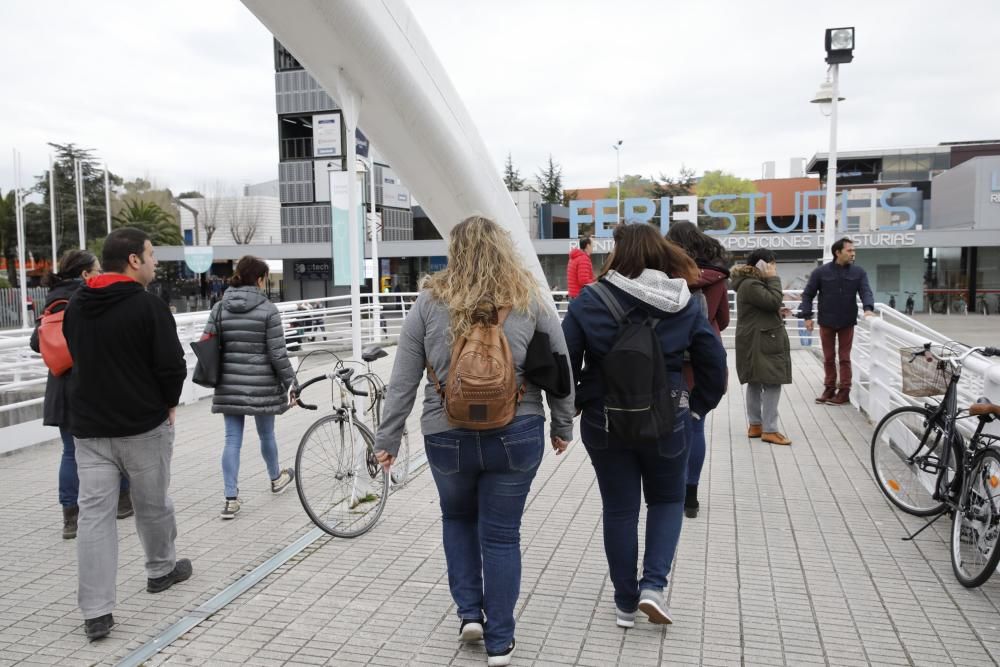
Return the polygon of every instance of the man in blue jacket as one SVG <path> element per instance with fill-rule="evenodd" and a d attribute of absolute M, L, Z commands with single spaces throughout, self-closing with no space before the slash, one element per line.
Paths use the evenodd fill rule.
<path fill-rule="evenodd" d="M 860 296 L 865 318 L 874 315 L 874 300 L 866 272 L 855 264 L 856 251 L 852 240 L 846 237 L 838 240 L 832 246 L 834 261 L 814 269 L 802 294 L 801 308 L 797 316 L 803 319 L 807 330 L 812 333 L 814 327 L 812 307 L 813 299 L 819 294 L 818 315 L 825 370 L 824 390 L 821 396 L 817 397 L 816 402 L 832 405 L 842 405 L 849 402 L 852 379 L 851 352 L 857 316 L 856 298 Z"/>

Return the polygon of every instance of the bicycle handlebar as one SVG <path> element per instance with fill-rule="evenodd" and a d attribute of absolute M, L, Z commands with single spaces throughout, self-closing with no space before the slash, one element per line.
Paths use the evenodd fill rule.
<path fill-rule="evenodd" d="M 317 410 L 317 406 L 312 404 L 305 403 L 301 400 L 301 396 L 305 389 L 316 383 L 327 379 L 336 380 L 342 384 L 352 395 L 367 397 L 369 392 L 358 390 L 351 386 L 350 379 L 353 374 L 353 369 L 345 368 L 340 368 L 334 373 L 321 375 L 313 378 L 300 385 L 298 399 L 299 406 L 308 410 Z"/>

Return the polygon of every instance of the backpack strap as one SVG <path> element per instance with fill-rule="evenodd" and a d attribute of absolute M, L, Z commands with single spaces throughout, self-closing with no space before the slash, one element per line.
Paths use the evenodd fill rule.
<path fill-rule="evenodd" d="M 444 391 L 436 374 L 430 364 L 429 361 L 425 360 L 425 365 L 429 379 L 430 379 L 436 391 L 443 401 L 444 399 Z"/>
<path fill-rule="evenodd" d="M 45 308 L 42 314 L 39 318 L 52 314 L 60 312 L 68 307 L 69 299 L 55 299 Z M 58 305 L 63 307 L 57 309 Z"/>
<path fill-rule="evenodd" d="M 619 324 L 625 324 L 627 321 L 627 315 L 617 298 L 613 295 L 609 288 L 600 281 L 587 285 L 587 288 L 592 289 L 597 295 Z"/>

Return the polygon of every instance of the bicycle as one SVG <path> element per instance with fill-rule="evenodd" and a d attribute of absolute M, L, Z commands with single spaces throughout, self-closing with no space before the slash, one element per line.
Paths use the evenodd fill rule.
<path fill-rule="evenodd" d="M 985 294 L 977 294 L 977 311 L 986 317 L 989 313 L 989 309 L 987 299 Z"/>
<path fill-rule="evenodd" d="M 987 402 L 974 404 L 966 411 L 957 408 L 957 387 L 965 360 L 977 351 L 986 356 L 1000 356 L 1000 348 L 973 347 L 962 353 L 955 351 L 956 343 L 937 346 L 928 343 L 921 347 L 901 350 L 904 393 L 918 398 L 944 394 L 940 403 L 901 407 L 891 411 L 877 425 L 871 441 L 871 465 L 879 489 L 893 505 L 914 516 L 932 516 L 925 526 L 903 539 L 911 541 L 945 514 L 952 514 L 951 558 L 955 576 L 964 587 L 977 587 L 988 579 L 1000 560 L 1000 439 L 982 432 L 1000 408 Z M 957 427 L 958 420 L 978 416 L 981 421 L 966 445 Z"/>
<path fill-rule="evenodd" d="M 966 315 L 968 314 L 968 304 L 964 295 L 959 294 L 953 297 L 951 301 L 950 312 L 952 313 Z"/>
<path fill-rule="evenodd" d="M 896 297 L 894 293 L 890 293 L 889 296 L 890 296 L 889 301 L 889 307 L 894 310 L 896 309 Z"/>
<path fill-rule="evenodd" d="M 296 487 L 299 498 L 308 516 L 322 530 L 334 536 L 346 538 L 357 537 L 372 529 L 384 510 L 390 488 L 390 477 L 376 459 L 374 451 L 374 435 L 366 425 L 356 419 L 356 410 L 352 396 L 368 396 L 367 392 L 353 388 L 350 381 L 355 372 L 353 368 L 340 366 L 332 372 L 311 379 L 301 385 L 299 396 L 311 385 L 324 380 L 333 381 L 332 393 L 339 389 L 340 404 L 331 414 L 322 416 L 307 429 L 300 442 L 296 454 Z M 299 403 L 305 409 L 316 410 L 316 406 L 303 403 L 300 398 Z"/>
<path fill-rule="evenodd" d="M 915 292 L 907 291 L 907 298 L 905 304 L 905 311 L 904 311 L 907 316 L 912 316 L 914 311 L 915 303 Z"/>

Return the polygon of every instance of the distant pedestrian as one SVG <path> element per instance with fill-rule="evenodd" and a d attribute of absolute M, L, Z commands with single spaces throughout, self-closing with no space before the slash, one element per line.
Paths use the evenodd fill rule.
<path fill-rule="evenodd" d="M 571 249 L 569 262 L 567 268 L 567 286 L 569 299 L 576 299 L 582 288 L 594 281 L 594 275 L 591 257 L 593 250 L 593 243 L 590 237 L 579 240 L 579 247 Z"/>
<path fill-rule="evenodd" d="M 819 295 L 818 316 L 820 327 L 820 337 L 824 359 L 824 390 L 815 402 L 841 406 L 849 402 L 852 383 L 851 354 L 858 309 L 856 300 L 860 297 L 865 318 L 874 316 L 874 299 L 865 270 L 855 264 L 856 254 L 853 241 L 845 236 L 832 245 L 833 261 L 816 268 L 812 273 L 802 294 L 801 308 L 798 316 L 805 320 L 805 327 L 810 333 L 814 329 L 812 304 L 815 297 Z"/>
<path fill-rule="evenodd" d="M 512 385 L 518 395 L 507 405 L 515 410 L 513 420 L 504 426 L 483 430 L 455 427 L 448 418 L 443 398 L 430 385 L 424 396 L 421 424 L 428 462 L 440 497 L 444 547 L 451 593 L 460 619 L 459 636 L 464 641 L 485 640 L 489 666 L 509 665 L 515 644 L 514 610 L 519 594 L 521 574 L 520 528 L 527 495 L 544 454 L 544 411 L 541 390 L 523 377 L 529 344 L 537 333 L 546 334 L 552 351 L 566 356 L 565 346 L 556 313 L 519 256 L 509 233 L 488 218 L 472 217 L 455 226 L 450 235 L 447 268 L 429 276 L 404 321 L 381 424 L 376 436 L 376 456 L 385 466 L 392 463 L 426 367 L 428 378 L 446 388 L 452 367 L 452 344 L 490 333 L 494 326 L 502 329 L 510 354 Z M 561 454 L 572 438 L 572 393 L 562 400 L 547 396 L 552 418 L 550 432 L 552 449 Z M 470 418 L 488 411 L 493 392 L 481 404 L 468 405 Z"/>
<path fill-rule="evenodd" d="M 211 312 L 202 337 L 221 336 L 222 358 L 220 377 L 214 392 L 211 411 L 224 415 L 225 442 L 221 459 L 225 501 L 220 518 L 233 519 L 240 510 L 238 476 L 246 416 L 253 416 L 260 443 L 260 451 L 265 463 L 272 494 L 283 493 L 294 479 L 294 468 L 279 468 L 279 455 L 275 432 L 275 416 L 282 414 L 295 403 L 298 387 L 294 371 L 288 357 L 280 314 L 276 306 L 268 300 L 263 291 L 269 269 L 265 261 L 253 256 L 245 256 L 239 260 L 221 301 Z"/>
<path fill-rule="evenodd" d="M 123 476 L 130 480 L 137 532 L 146 556 L 147 592 L 159 593 L 192 576 L 192 565 L 189 559 L 175 559 L 176 527 L 173 504 L 168 494 L 173 450 L 175 411 L 187 372 L 175 322 L 165 302 L 145 290 L 153 279 L 157 263 L 149 237 L 141 230 L 125 227 L 114 230 L 106 237 L 102 255 L 103 275 L 92 277 L 70 301 L 65 316 L 63 329 L 74 364 L 70 384 L 69 405 L 80 482 L 78 544 L 79 584 L 78 599 L 90 640 L 106 637 L 114 623 L 118 546 L 115 512 Z"/>
<path fill-rule="evenodd" d="M 48 373 L 43 406 L 43 425 L 58 427 L 63 447 L 59 470 L 58 495 L 63 514 L 63 539 L 71 539 L 77 536 L 79 483 L 74 441 L 70 426 L 70 415 L 68 391 L 72 368 L 65 373 L 58 376 Z M 58 272 L 50 274 L 47 279 L 49 289 L 42 313 L 50 310 L 55 313 L 68 307 L 68 302 L 88 280 L 101 274 L 100 263 L 94 254 L 86 250 L 72 250 L 64 254 L 58 265 Z M 122 519 L 132 516 L 134 512 L 129 494 L 128 477 L 121 478 L 116 517 Z M 40 353 L 38 325 L 41 321 L 41 312 L 30 340 L 31 349 Z"/>
<path fill-rule="evenodd" d="M 721 340 L 721 332 L 728 327 L 730 320 L 730 306 L 728 294 L 729 262 L 728 254 L 717 240 L 701 231 L 696 225 L 686 221 L 672 223 L 666 236 L 667 240 L 677 244 L 696 262 L 699 274 L 697 280 L 689 286 L 693 296 L 702 299 L 708 320 Z M 700 505 L 698 498 L 698 488 L 706 454 L 705 424 L 708 418 L 705 414 L 702 419 L 692 421 L 685 504 L 685 513 L 688 518 L 697 518 Z M 694 375 L 690 360 L 685 354 L 684 374 L 690 391 L 694 387 Z"/>
<path fill-rule="evenodd" d="M 793 442 L 780 432 L 778 408 L 781 394 L 781 385 L 792 383 L 790 345 L 783 317 L 789 312 L 784 305 L 781 281 L 777 274 L 776 255 L 768 249 L 757 249 L 750 253 L 746 264 L 735 267 L 732 271 L 732 287 L 736 292 L 737 324 L 735 342 L 736 367 L 740 383 L 746 385 L 746 404 L 749 438 L 761 438 L 765 442 L 777 445 L 789 445 Z"/>
<path fill-rule="evenodd" d="M 581 411 L 581 437 L 594 468 L 602 499 L 604 542 L 614 593 L 617 626 L 632 627 L 639 609 L 655 624 L 673 623 L 663 595 L 681 532 L 691 421 L 703 419 L 720 402 L 726 386 L 726 357 L 720 339 L 697 303 L 691 299 L 687 285 L 699 277 L 695 264 L 679 247 L 664 240 L 654 226 L 640 223 L 619 226 L 614 233 L 615 247 L 598 281 L 571 303 L 562 325 L 577 386 L 576 405 Z M 630 368 L 625 371 L 650 380 L 643 393 L 631 392 L 632 404 L 611 406 L 612 390 L 628 382 L 606 358 L 645 360 L 638 352 L 644 340 L 651 348 L 651 332 L 657 345 L 647 351 L 661 358 L 662 368 Z M 644 431 L 653 437 L 645 442 L 625 434 L 630 424 L 646 415 L 667 415 L 665 430 L 659 430 L 660 419 Z M 637 573 L 640 492 L 644 493 L 647 509 L 642 578 Z M 687 351 L 695 378 L 689 395 L 681 369 Z M 616 303 L 628 322 L 623 322 L 613 311 Z M 656 386 L 659 377 L 665 378 L 664 385 Z"/>

